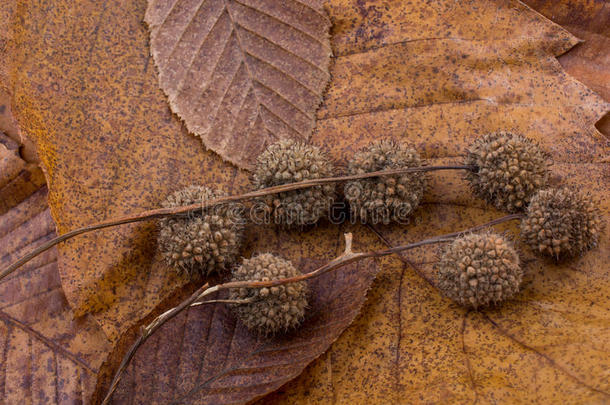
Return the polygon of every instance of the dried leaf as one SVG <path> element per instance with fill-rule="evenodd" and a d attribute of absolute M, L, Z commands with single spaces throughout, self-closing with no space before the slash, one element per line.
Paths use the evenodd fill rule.
<path fill-rule="evenodd" d="M 11 43 L 12 38 L 11 21 L 15 9 L 17 5 L 15 0 L 8 0 L 0 3 L 0 56 L 4 62 L 8 53 L 8 49 Z M 5 90 L 8 85 L 7 75 L 8 71 L 4 63 L 0 65 L 0 91 Z"/>
<path fill-rule="evenodd" d="M 0 397 L 3 403 L 42 403 L 49 404 L 87 402 L 94 389 L 98 369 L 111 347 L 105 336 L 95 321 L 89 316 L 76 320 L 62 293 L 57 266 L 57 251 L 52 249 L 25 265 L 20 271 L 0 281 Z M 32 248 L 55 236 L 54 226 L 47 206 L 46 187 L 26 193 L 27 186 L 22 189 L 21 199 L 8 211 L 0 215 L 0 266 L 5 267 L 18 257 Z M 19 180 L 19 171 L 27 164 L 12 157 L 11 164 L 5 165 L 6 150 L 0 149 L 3 173 L 12 167 L 13 180 Z M 4 194 L 9 180 L 0 190 L 0 196 Z"/>
<path fill-rule="evenodd" d="M 610 30 L 608 22 L 610 18 L 610 8 L 603 2 L 593 2 L 585 0 L 574 0 L 558 2 L 551 0 L 524 0 L 528 5 L 575 35 L 584 42 L 578 45 L 569 52 L 559 57 L 560 62 L 566 71 L 584 83 L 599 94 L 606 100 L 610 100 L 610 58 L 607 53 L 610 48 Z"/>
<path fill-rule="evenodd" d="M 49 204 L 60 233 L 105 219 L 158 207 L 167 194 L 190 184 L 214 185 L 230 193 L 237 193 L 246 182 L 246 175 L 203 148 L 198 140 L 186 132 L 168 110 L 165 98 L 157 83 L 148 52 L 146 31 L 141 23 L 145 10 L 145 3 L 114 1 L 109 2 L 87 1 L 78 4 L 53 0 L 19 7 L 14 18 L 14 55 L 8 59 L 13 91 L 14 111 L 23 131 L 35 139 L 49 185 Z M 92 314 L 113 341 L 186 282 L 167 267 L 156 252 L 156 228 L 153 222 L 115 228 L 78 237 L 59 246 L 60 273 L 65 294 L 77 315 Z M 40 40 L 44 25 L 45 41 Z M 75 23 L 65 24 L 65 18 Z"/>
<path fill-rule="evenodd" d="M 25 161 L 21 158 L 19 150 L 19 145 L 13 140 L 0 132 L 0 214 L 3 214 L 29 196 L 34 192 L 46 184 L 43 173 L 37 165 Z"/>
<path fill-rule="evenodd" d="M 414 143 L 433 164 L 459 160 L 467 145 L 478 135 L 502 129 L 516 131 L 539 141 L 554 159 L 555 181 L 576 184 L 602 198 L 605 218 L 609 220 L 607 142 L 593 125 L 609 105 L 563 71 L 554 57 L 577 43 L 574 37 L 515 1 L 487 2 L 384 2 L 386 9 L 374 4 L 360 6 L 351 2 L 332 1 L 329 12 L 336 28 L 333 43 L 337 58 L 327 101 L 319 113 L 318 128 L 311 139 L 332 145 L 334 157 L 343 161 L 373 138 L 390 137 Z M 560 265 L 535 257 L 522 245 L 527 275 L 522 294 L 498 309 L 468 312 L 444 298 L 409 266 L 394 258 L 385 259 L 360 316 L 333 345 L 328 353 L 313 363 L 301 376 L 265 399 L 264 403 L 488 403 L 607 403 L 610 391 L 605 372 L 610 366 L 607 354 L 610 349 L 607 263 L 610 258 L 610 242 L 606 234 L 600 247 L 577 260 Z M 461 173 L 433 174 L 427 198 L 409 226 L 380 229 L 392 244 L 404 243 L 432 235 L 463 229 L 503 215 L 473 198 Z M 405 258 L 434 280 L 438 249 L 410 252 Z M 516 223 L 503 228 L 517 235 Z"/>
<path fill-rule="evenodd" d="M 269 143 L 284 138 L 308 140 L 315 125 L 315 114 L 329 79 L 328 67 L 331 52 L 328 33 L 330 24 L 319 0 L 275 0 L 271 1 L 249 0 L 223 0 L 201 1 L 177 0 L 149 0 L 145 20 L 149 26 L 151 52 L 159 72 L 159 84 L 168 97 L 171 108 L 185 123 L 189 131 L 201 137 L 205 146 L 239 167 L 248 168 Z"/>
<path fill-rule="evenodd" d="M 309 281 L 311 293 L 307 317 L 299 329 L 287 335 L 270 338 L 260 337 L 248 331 L 242 323 L 236 320 L 226 304 L 204 305 L 188 309 L 167 323 L 140 348 L 123 378 L 113 398 L 115 404 L 140 403 L 223 404 L 244 403 L 274 390 L 297 375 L 314 359 L 324 352 L 357 315 L 378 268 L 372 260 L 365 260 Z M 251 232 L 249 252 L 272 252 L 293 261 L 303 272 L 310 272 L 343 252 L 341 229 L 327 226 L 307 233 L 297 232 Z M 366 247 L 356 237 L 354 249 L 359 250 Z M 319 245 L 331 247 L 336 251 L 319 252 Z M 225 298 L 225 295 L 211 298 Z"/>
<path fill-rule="evenodd" d="M 606 101 L 610 101 L 610 59 L 608 52 L 610 48 L 610 31 L 608 27 L 610 19 L 610 8 L 603 2 L 593 2 L 585 0 L 573 0 L 560 2 L 549 0 L 526 0 L 525 3 L 550 19 L 559 24 L 584 41 L 579 44 L 569 51 L 558 58 L 560 63 L 566 71 L 602 96 Z M 610 113 L 607 113 L 595 126 L 606 136 L 610 136 Z"/>

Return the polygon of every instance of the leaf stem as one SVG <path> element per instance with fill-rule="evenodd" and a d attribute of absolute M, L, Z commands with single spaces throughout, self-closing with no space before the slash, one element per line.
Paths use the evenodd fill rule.
<path fill-rule="evenodd" d="M 468 165 L 445 165 L 441 166 L 427 166 L 385 170 L 353 175 L 308 180 L 270 187 L 238 195 L 222 197 L 190 205 L 168 208 L 155 209 L 104 221 L 91 225 L 75 229 L 46 242 L 10 265 L 0 273 L 0 281 L 21 266 L 40 254 L 56 245 L 81 234 L 110 227 L 160 218 L 185 214 L 225 203 L 248 200 L 268 195 L 312 187 L 335 182 L 347 181 L 382 176 L 394 175 L 417 172 L 428 172 L 442 170 L 475 170 L 474 166 Z"/>

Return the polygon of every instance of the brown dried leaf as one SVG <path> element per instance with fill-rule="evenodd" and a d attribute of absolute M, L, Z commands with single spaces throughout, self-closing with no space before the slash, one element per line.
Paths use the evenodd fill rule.
<path fill-rule="evenodd" d="M 189 131 L 201 137 L 205 146 L 239 167 L 248 168 L 269 143 L 284 138 L 308 140 L 315 125 L 315 114 L 329 79 L 328 67 L 331 53 L 328 30 L 331 25 L 319 0 L 220 0 L 202 1 L 180 0 L 149 0 L 145 19 L 150 29 L 150 49 L 159 72 L 159 84 L 168 97 L 171 108 L 184 122 Z"/>
<path fill-rule="evenodd" d="M 204 151 L 200 142 L 186 132 L 168 110 L 165 98 L 157 83 L 148 52 L 146 31 L 141 23 L 145 10 L 143 2 L 101 2 L 92 0 L 77 4 L 71 1 L 50 1 L 22 4 L 15 12 L 13 56 L 8 58 L 15 113 L 23 132 L 33 137 L 46 172 L 49 188 L 49 204 L 60 233 L 105 219 L 158 207 L 167 194 L 190 184 L 207 184 L 216 186 L 230 193 L 237 193 L 246 182 L 246 174 L 227 163 L 210 151 Z M 164 264 L 156 251 L 156 229 L 154 221 L 124 226 L 84 235 L 59 246 L 60 275 L 67 299 L 77 315 L 92 314 L 113 342 L 186 282 Z"/>
<path fill-rule="evenodd" d="M 569 52 L 559 57 L 559 61 L 567 72 L 576 77 L 607 100 L 610 100 L 610 56 L 608 50 L 610 46 L 610 8 L 606 2 L 582 0 L 558 1 L 548 0 L 524 0 L 528 5 L 575 35 L 584 42 L 579 44 Z"/>
<path fill-rule="evenodd" d="M 583 0 L 558 1 L 550 0 L 526 0 L 525 3 L 558 24 L 559 24 L 584 41 L 577 45 L 567 53 L 560 56 L 559 61 L 566 71 L 572 75 L 602 96 L 606 101 L 610 101 L 610 51 L 610 23 L 610 8 L 607 2 L 602 2 Z M 608 113 L 595 125 L 604 134 L 610 137 L 610 113 Z"/>
<path fill-rule="evenodd" d="M 332 1 L 329 13 L 336 27 L 333 41 L 336 58 L 327 102 L 319 112 L 318 128 L 311 139 L 332 145 L 334 157 L 343 161 L 373 138 L 390 137 L 414 143 L 433 164 L 459 160 L 467 145 L 480 134 L 498 130 L 513 130 L 536 140 L 553 155 L 556 182 L 564 180 L 600 197 L 606 221 L 610 222 L 610 205 L 608 201 L 608 141 L 596 131 L 594 124 L 609 105 L 563 71 L 555 58 L 578 42 L 573 36 L 515 1 L 427 2 L 423 1 L 371 3 Z M 610 387 L 604 371 L 609 369 L 610 329 L 607 264 L 610 259 L 610 241 L 606 233 L 600 247 L 580 259 L 558 265 L 534 256 L 522 245 L 527 275 L 521 295 L 499 308 L 470 313 L 444 298 L 404 263 L 391 257 L 382 261 L 382 269 L 372 287 L 361 315 L 333 345 L 328 353 L 313 363 L 302 375 L 260 403 L 270 404 L 343 403 L 607 403 Z M 425 202 L 409 226 L 380 229 L 391 243 L 398 244 L 469 227 L 503 215 L 473 197 L 460 173 L 434 173 Z M 434 280 L 438 249 L 426 249 L 405 255 L 418 269 Z M 516 223 L 500 228 L 518 234 Z"/>
<path fill-rule="evenodd" d="M 0 214 L 3 214 L 29 196 L 34 192 L 46 184 L 43 173 L 37 165 L 25 161 L 21 158 L 18 144 L 0 131 Z"/>
<path fill-rule="evenodd" d="M 272 391 L 298 375 L 312 360 L 321 355 L 352 321 L 359 311 L 378 268 L 371 259 L 353 264 L 309 281 L 311 293 L 307 318 L 299 329 L 287 335 L 270 338 L 258 337 L 247 330 L 243 324 L 235 319 L 227 305 L 223 304 L 204 305 L 187 309 L 162 327 L 140 348 L 123 378 L 113 398 L 115 404 L 134 403 L 229 404 L 246 402 Z M 275 232 L 271 229 L 260 232 L 251 232 L 248 253 L 269 251 L 289 259 L 304 272 L 309 272 L 343 252 L 341 229 L 329 226 L 308 232 Z M 354 251 L 366 248 L 356 236 Z M 319 252 L 319 245 L 332 247 L 334 251 Z M 209 299 L 226 298 L 225 294 Z M 105 392 L 107 385 L 100 391 Z"/>
<path fill-rule="evenodd" d="M 27 162 L 39 164 L 39 162 L 33 142 L 22 134 L 12 113 L 10 90 L 9 92 L 10 82 L 8 78 L 8 63 L 5 63 L 12 57 L 11 48 L 14 45 L 12 41 L 12 26 L 14 13 L 17 6 L 16 0 L 7 0 L 0 3 L 0 59 L 3 63 L 0 63 L 0 131 L 19 144 L 21 157 Z"/>
<path fill-rule="evenodd" d="M 3 403 L 41 403 L 50 404 L 87 402 L 94 389 L 98 369 L 111 347 L 105 336 L 95 321 L 89 316 L 76 320 L 62 292 L 57 265 L 57 251 L 52 249 L 28 263 L 19 271 L 0 281 L 0 397 Z M 54 226 L 48 209 L 46 186 L 34 191 L 27 187 L 22 187 L 19 201 L 13 201 L 14 207 L 0 215 L 0 266 L 4 267 L 29 250 L 55 236 Z M 10 165 L 4 165 L 5 150 L 0 149 L 0 159 L 3 163 L 2 174 L 12 167 L 13 180 L 19 181 L 19 170 L 27 165 L 14 159 Z M 5 195 L 6 184 L 11 185 L 10 181 L 0 188 L 0 195 Z"/>
<path fill-rule="evenodd" d="M 11 21 L 15 9 L 17 5 L 16 0 L 8 0 L 0 3 L 0 57 L 4 60 L 8 54 L 9 45 L 12 38 Z M 7 79 L 8 69 L 6 69 L 6 65 L 4 63 L 0 65 L 0 91 L 5 90 L 9 84 Z"/>

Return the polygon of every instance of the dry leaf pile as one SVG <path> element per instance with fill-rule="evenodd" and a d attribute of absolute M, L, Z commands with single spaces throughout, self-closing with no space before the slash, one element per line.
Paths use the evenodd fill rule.
<path fill-rule="evenodd" d="M 274 137 L 304 139 L 325 147 L 340 165 L 375 138 L 410 141 L 430 164 L 455 162 L 478 135 L 506 129 L 536 140 L 551 154 L 556 183 L 572 184 L 596 194 L 608 219 L 608 140 L 594 127 L 609 105 L 562 69 L 556 58 L 578 43 L 577 38 L 516 0 L 366 2 L 341 0 L 327 2 L 219 1 L 198 9 L 196 2 L 88 1 L 9 1 L 0 5 L 0 53 L 4 58 L 0 74 L 21 132 L 33 138 L 47 181 L 50 212 L 60 234 L 83 225 L 156 207 L 168 193 L 190 184 L 212 184 L 233 195 L 248 189 L 248 174 L 226 161 L 245 168 Z M 535 256 L 521 245 L 525 269 L 523 293 L 500 308 L 475 312 L 463 309 L 438 294 L 417 272 L 435 282 L 436 249 L 412 251 L 401 257 L 360 263 L 311 281 L 313 318 L 291 336 L 265 340 L 254 337 L 234 322 L 223 305 L 205 305 L 188 309 L 162 327 L 137 353 L 114 397 L 115 403 L 164 402 L 210 403 L 251 401 L 296 378 L 263 400 L 267 403 L 318 403 L 483 402 L 591 403 L 608 401 L 609 287 L 605 265 L 610 257 L 607 233 L 595 253 L 560 265 Z M 90 233 L 66 242 L 0 282 L 3 370 L 0 391 L 36 403 L 80 399 L 99 399 L 138 327 L 196 288 L 167 268 L 155 248 L 155 224 L 146 222 Z M 410 225 L 378 227 L 379 235 L 361 226 L 322 225 L 306 232 L 248 230 L 244 256 L 267 249 L 293 259 L 304 272 L 341 253 L 341 234 L 350 230 L 361 247 L 380 249 L 466 228 L 502 215 L 471 195 L 461 173 L 441 172 L 431 175 L 429 188 Z M 1 196 L 1 216 L 3 266 L 53 233 L 39 172 L 19 158 L 13 144 L 2 149 Z M 578 73 L 578 59 L 567 59 L 566 68 Z M 196 69 L 187 68 L 178 61 L 187 59 Z M 516 225 L 498 227 L 516 234 Z M 317 108 L 330 77 L 323 104 Z M 330 49 L 334 56 L 328 74 Z"/>

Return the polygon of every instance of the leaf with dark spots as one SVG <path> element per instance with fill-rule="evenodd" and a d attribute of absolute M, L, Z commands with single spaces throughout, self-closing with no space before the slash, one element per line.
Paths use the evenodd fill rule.
<path fill-rule="evenodd" d="M 553 183 L 569 183 L 594 194 L 600 201 L 606 223 L 610 220 L 610 207 L 607 196 L 609 143 L 594 126 L 610 106 L 586 86 L 564 72 L 556 57 L 578 43 L 574 36 L 517 1 L 474 1 L 466 2 L 388 1 L 383 14 L 375 16 L 376 25 L 361 13 L 358 1 L 329 1 L 328 12 L 335 25 L 332 41 L 337 58 L 331 71 L 332 79 L 312 140 L 326 143 L 336 161 L 347 162 L 353 153 L 376 139 L 388 138 L 413 143 L 430 164 L 461 161 L 464 151 L 475 138 L 491 131 L 512 130 L 535 140 L 553 157 Z M 604 403 L 610 398 L 610 386 L 603 370 L 609 369 L 610 321 L 607 268 L 610 252 L 610 242 L 606 233 L 599 247 L 573 262 L 557 264 L 535 256 L 520 244 L 526 275 L 521 294 L 498 308 L 469 312 L 452 303 L 418 275 L 410 265 L 394 257 L 381 260 L 382 268 L 367 298 L 361 314 L 324 356 L 313 362 L 303 374 L 260 402 L 267 404 L 348 403 L 553 403 L 557 402 Z M 462 172 L 431 173 L 425 200 L 410 224 L 378 228 L 390 244 L 397 245 L 467 228 L 503 215 L 472 196 Z M 438 248 L 409 251 L 403 256 L 434 283 Z M 518 222 L 498 228 L 518 238 Z M 386 248 L 381 240 L 369 248 Z"/>
<path fill-rule="evenodd" d="M 241 192 L 248 179 L 245 174 L 202 147 L 201 142 L 187 132 L 167 108 L 165 97 L 159 88 L 148 48 L 146 30 L 142 23 L 146 6 L 143 2 L 89 1 L 77 4 L 71 1 L 53 1 L 25 4 L 15 10 L 14 20 L 27 22 L 11 26 L 15 32 L 13 55 L 6 60 L 12 83 L 13 112 L 23 131 L 34 139 L 49 185 L 49 204 L 60 233 L 105 219 L 158 207 L 168 194 L 191 184 L 203 184 L 232 193 Z M 157 253 L 155 222 L 148 222 L 114 228 L 80 236 L 58 246 L 62 284 L 68 301 L 78 315 L 92 314 L 113 342 L 187 281 L 167 266 Z M 66 18 L 74 23 L 65 24 Z"/>
<path fill-rule="evenodd" d="M 602 2 L 583 0 L 558 1 L 550 0 L 524 0 L 526 4 L 569 31 L 583 41 L 568 52 L 562 55 L 558 59 L 566 71 L 602 96 L 605 100 L 610 102 L 610 57 L 608 57 L 608 49 L 610 49 L 610 31 L 608 21 L 610 21 L 610 8 L 606 2 Z M 604 134 L 610 137 L 610 113 L 608 113 L 595 125 Z"/>
<path fill-rule="evenodd" d="M 239 167 L 248 168 L 269 143 L 282 138 L 308 140 L 315 124 L 315 114 L 329 79 L 328 68 L 331 52 L 328 34 L 330 23 L 319 0 L 275 0 L 271 1 L 249 0 L 215 0 L 203 1 L 181 0 L 149 0 L 145 20 L 149 26 L 151 53 L 158 68 L 160 85 L 168 97 L 171 108 L 184 122 L 189 131 L 201 137 L 205 146 Z"/>

